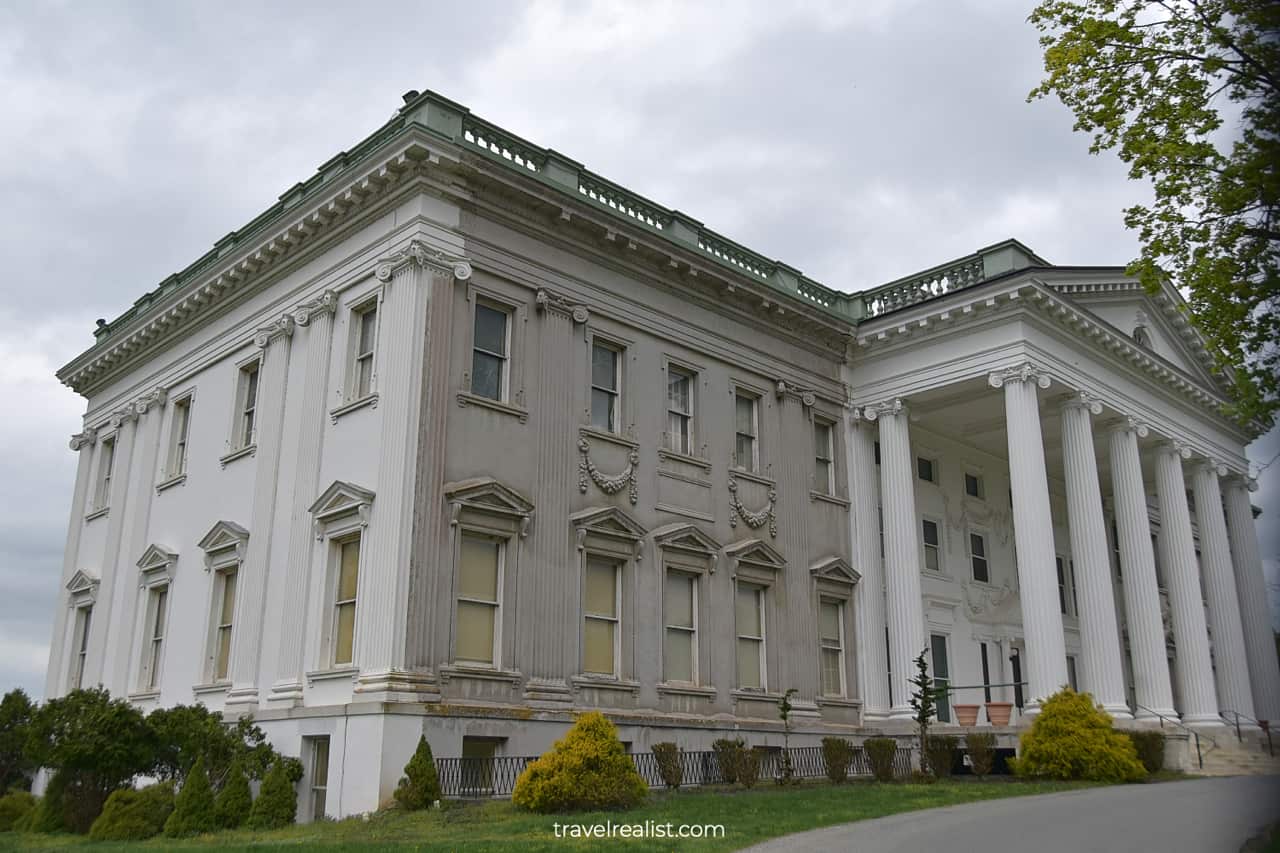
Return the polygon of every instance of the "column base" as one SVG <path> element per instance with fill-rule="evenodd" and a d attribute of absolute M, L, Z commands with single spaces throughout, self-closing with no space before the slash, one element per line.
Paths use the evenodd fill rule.
<path fill-rule="evenodd" d="M 292 680 L 277 682 L 272 685 L 266 701 L 276 705 L 284 705 L 290 707 L 302 704 L 304 699 L 304 688 L 300 681 Z"/>
<path fill-rule="evenodd" d="M 257 706 L 259 701 L 257 688 L 252 686 L 233 687 L 228 690 L 224 704 L 225 711 L 253 711 Z"/>
<path fill-rule="evenodd" d="M 353 700 L 356 696 L 365 701 L 388 702 L 407 702 L 414 703 L 439 701 L 441 697 L 434 674 L 428 671 L 410 671 L 396 668 L 363 671 L 356 677 L 356 684 L 353 690 Z"/>
<path fill-rule="evenodd" d="M 1192 715 L 1188 714 L 1183 716 L 1181 723 L 1188 728 L 1201 729 L 1223 728 L 1227 725 L 1221 718 L 1216 715 L 1203 714 L 1201 715 Z"/>
<path fill-rule="evenodd" d="M 863 708 L 862 719 L 863 724 L 872 724 L 882 722 L 889 719 L 889 710 L 883 708 L 869 709 Z"/>
<path fill-rule="evenodd" d="M 1130 720 L 1134 719 L 1134 714 L 1127 704 L 1121 703 L 1112 703 L 1110 704 L 1103 704 L 1103 710 L 1111 716 L 1114 720 L 1121 721 Z"/>
<path fill-rule="evenodd" d="M 912 722 L 915 718 L 915 711 L 909 706 L 892 706 L 884 720 L 891 722 Z"/>

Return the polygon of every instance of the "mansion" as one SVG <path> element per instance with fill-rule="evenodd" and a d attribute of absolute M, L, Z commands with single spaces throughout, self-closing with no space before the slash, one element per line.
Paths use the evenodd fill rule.
<path fill-rule="evenodd" d="M 1089 691 L 1119 721 L 1216 729 L 1227 720 L 1280 720 L 1280 681 L 1250 497 L 1245 447 L 1257 434 L 1219 414 L 1229 392 L 1174 288 L 1152 296 L 1118 267 L 1054 266 L 1014 239 L 860 293 L 833 290 L 434 94 L 409 91 L 395 117 L 96 331 L 94 344 L 57 374 L 88 401 L 82 429 L 70 441 L 79 461 L 45 696 L 98 684 L 146 709 L 196 701 L 234 717 L 250 713 L 280 751 L 302 757 L 308 773 L 300 818 L 368 812 L 388 800 L 420 734 L 439 756 L 538 755 L 586 708 L 606 711 L 636 753 L 662 740 L 701 750 L 724 735 L 781 745 L 777 700 L 793 688 L 792 743 L 905 729 L 915 657 L 926 649 L 936 684 L 951 688 L 938 718 L 954 723 L 955 704 L 1013 703 L 1012 732 L 1063 684 Z"/>

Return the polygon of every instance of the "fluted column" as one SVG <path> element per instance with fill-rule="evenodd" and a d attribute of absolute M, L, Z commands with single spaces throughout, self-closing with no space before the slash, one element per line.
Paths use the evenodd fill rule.
<path fill-rule="evenodd" d="M 889 630 L 889 654 L 892 681 L 890 719 L 910 720 L 914 715 L 909 702 L 911 691 L 909 680 L 914 675 L 914 660 L 925 647 L 920 555 L 921 528 L 914 497 L 915 468 L 910 445 L 908 410 L 900 399 L 866 408 L 862 412 L 869 420 L 879 420 L 881 452 L 881 492 L 884 521 L 885 557 L 886 620 Z"/>
<path fill-rule="evenodd" d="M 259 703 L 258 684 L 261 672 L 262 636 L 265 613 L 267 578 L 271 565 L 271 552 L 278 481 L 290 346 L 294 325 L 292 317 L 285 315 L 258 331 L 254 342 L 262 351 L 259 373 L 255 436 L 255 468 L 249 540 L 245 559 L 237 574 L 235 616 L 230 665 L 231 686 L 227 693 L 226 706 L 247 709 Z"/>
<path fill-rule="evenodd" d="M 1229 710 L 1248 717 L 1255 717 L 1241 617 L 1220 488 L 1218 465 L 1205 460 L 1192 468 L 1192 483 L 1200 541 L 1203 580 L 1209 607 L 1208 618 L 1215 650 L 1218 711 Z"/>
<path fill-rule="evenodd" d="M 322 449 L 333 323 L 336 297 L 332 291 L 327 291 L 292 311 L 293 322 L 303 331 L 294 335 L 305 339 L 305 361 L 298 433 L 291 437 L 291 451 L 295 457 L 292 508 L 285 572 L 285 588 L 293 602 L 279 613 L 279 641 L 276 674 L 268 700 L 293 703 L 302 702 L 304 662 L 307 590 L 315 538 L 310 515 L 303 510 L 319 494 L 319 471 Z"/>
<path fill-rule="evenodd" d="M 1268 604 L 1268 594 L 1260 556 L 1255 525 L 1249 494 L 1249 485 L 1242 477 L 1234 477 L 1226 481 L 1225 506 L 1247 660 L 1255 712 L 1254 716 L 1261 720 L 1280 721 L 1280 671 Z"/>
<path fill-rule="evenodd" d="M 1125 694 L 1119 637 L 1116 627 L 1114 595 L 1111 583 L 1109 558 L 1092 430 L 1091 416 L 1101 413 L 1101 404 L 1083 392 L 1062 406 L 1062 437 L 1071 551 L 1074 562 L 1082 652 L 1082 687 L 1114 717 L 1125 719 L 1132 717 Z"/>
<path fill-rule="evenodd" d="M 1120 562 L 1124 587 L 1125 612 L 1135 690 L 1135 719 L 1154 720 L 1156 714 L 1174 717 L 1172 692 L 1148 509 L 1137 439 L 1148 434 L 1147 426 L 1127 418 L 1112 428 L 1110 436 L 1110 459 Z"/>
<path fill-rule="evenodd" d="M 1168 559 L 1166 573 L 1176 649 L 1175 669 L 1182 706 L 1180 710 L 1184 724 L 1191 726 L 1220 725 L 1208 639 L 1200 579 L 1191 527 L 1182 463 L 1191 454 L 1183 445 L 1166 442 L 1158 448 L 1155 457 L 1157 491 L 1160 509 L 1161 531 Z"/>
<path fill-rule="evenodd" d="M 78 569 L 79 544 L 80 536 L 85 524 L 83 516 L 88 494 L 93 448 L 96 438 L 96 431 L 88 427 L 82 432 L 71 436 L 69 446 L 78 456 L 76 479 L 73 494 L 59 594 L 65 596 L 65 586 Z M 62 666 L 65 656 L 66 619 L 74 612 L 69 607 L 57 606 L 50 647 L 49 664 L 47 668 L 44 695 L 45 700 L 53 698 L 62 693 L 68 677 Z"/>
<path fill-rule="evenodd" d="M 874 455 L 875 425 L 864 420 L 856 408 L 848 419 L 847 463 L 848 493 L 852 503 L 851 548 L 861 578 L 855 591 L 855 628 L 857 636 L 857 669 L 863 721 L 870 722 L 886 719 L 890 709 L 888 683 L 882 670 L 886 658 L 884 573 L 879 545 L 879 531 L 877 507 L 877 475 Z"/>
<path fill-rule="evenodd" d="M 1028 702 L 1025 713 L 1031 715 L 1038 713 L 1041 701 L 1054 693 L 1067 683 L 1065 643 L 1057 588 L 1053 529 L 1038 402 L 1037 389 L 1050 387 L 1048 375 L 1029 365 L 990 374 L 988 382 L 992 387 L 1004 389 L 1016 552 L 1023 626 L 1026 648 L 1024 677 L 1028 683 Z"/>

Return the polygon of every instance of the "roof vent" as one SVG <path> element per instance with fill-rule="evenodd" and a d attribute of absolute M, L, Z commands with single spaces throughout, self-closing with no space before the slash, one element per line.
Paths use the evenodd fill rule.
<path fill-rule="evenodd" d="M 415 90 L 409 90 L 402 95 L 403 102 L 406 106 L 417 99 L 420 95 L 419 91 Z"/>

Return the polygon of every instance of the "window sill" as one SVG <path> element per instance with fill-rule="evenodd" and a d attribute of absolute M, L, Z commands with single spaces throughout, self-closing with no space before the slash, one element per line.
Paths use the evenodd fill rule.
<path fill-rule="evenodd" d="M 161 692 L 157 689 L 152 689 L 143 691 L 129 693 L 126 697 L 128 701 L 140 701 L 155 700 L 159 698 Z"/>
<path fill-rule="evenodd" d="M 735 467 L 730 467 L 729 476 L 738 479 L 754 483 L 771 488 L 776 488 L 776 482 L 773 478 L 767 477 L 757 472 Z"/>
<path fill-rule="evenodd" d="M 350 666 L 345 666 L 328 669 L 306 672 L 305 677 L 309 686 L 319 681 L 334 681 L 344 679 L 354 680 L 358 673 L 358 669 Z"/>
<path fill-rule="evenodd" d="M 782 698 L 782 694 L 771 692 L 763 688 L 733 688 L 730 693 L 733 698 L 738 700 L 759 701 L 767 701 L 775 703 Z"/>
<path fill-rule="evenodd" d="M 658 451 L 659 458 L 665 460 L 672 460 L 681 462 L 701 468 L 708 472 L 712 470 L 712 463 L 707 459 L 687 454 L 666 448 L 660 448 Z"/>
<path fill-rule="evenodd" d="M 640 687 L 640 682 L 604 676 L 595 676 L 586 674 L 571 677 L 570 681 L 573 686 L 580 689 L 586 688 L 622 692 L 629 692 L 637 695 Z"/>
<path fill-rule="evenodd" d="M 225 468 L 229 463 L 241 458 L 254 455 L 257 448 L 256 444 L 251 444 L 230 452 L 220 457 L 219 462 L 221 466 Z"/>
<path fill-rule="evenodd" d="M 584 425 L 579 428 L 580 436 L 613 443 L 625 448 L 635 450 L 639 448 L 639 442 L 620 434 L 607 431 L 594 426 Z"/>
<path fill-rule="evenodd" d="M 657 692 L 661 695 L 674 695 L 704 697 L 710 700 L 716 696 L 718 690 L 714 687 L 685 683 L 667 682 L 661 682 L 656 685 Z"/>
<path fill-rule="evenodd" d="M 86 522 L 94 520 L 98 518 L 106 516 L 109 512 L 110 506 L 102 507 L 94 510 L 85 515 L 84 519 Z"/>
<path fill-rule="evenodd" d="M 499 413 L 515 417 L 523 424 L 528 420 L 528 410 L 520 407 L 474 394 L 466 391 L 458 391 L 457 396 L 458 404 L 463 407 L 469 406 L 475 406 L 488 409 Z"/>
<path fill-rule="evenodd" d="M 447 683 L 450 679 L 458 678 L 505 682 L 515 685 L 522 681 L 523 675 L 519 671 L 511 670 L 506 670 L 475 664 L 456 663 L 439 667 L 438 673 L 442 682 Z"/>
<path fill-rule="evenodd" d="M 155 485 L 156 493 L 158 494 L 167 489 L 185 483 L 187 475 L 185 472 L 169 478 Z"/>
<path fill-rule="evenodd" d="M 833 504 L 847 510 L 851 503 L 847 500 L 835 495 L 814 491 L 810 491 L 809 496 L 812 501 L 818 501 Z"/>
<path fill-rule="evenodd" d="M 815 701 L 818 706 L 829 706 L 836 707 L 860 709 L 863 703 L 858 700 L 840 696 L 818 696 Z"/>
<path fill-rule="evenodd" d="M 378 403 L 379 397 L 376 392 L 352 401 L 329 411 L 329 415 L 331 419 L 331 423 L 336 423 L 341 416 L 363 408 L 367 406 L 371 408 L 376 408 Z"/>
<path fill-rule="evenodd" d="M 212 682 L 193 685 L 192 690 L 193 694 L 197 695 L 219 693 L 225 693 L 230 689 L 231 681 L 220 681 L 218 682 Z"/>

